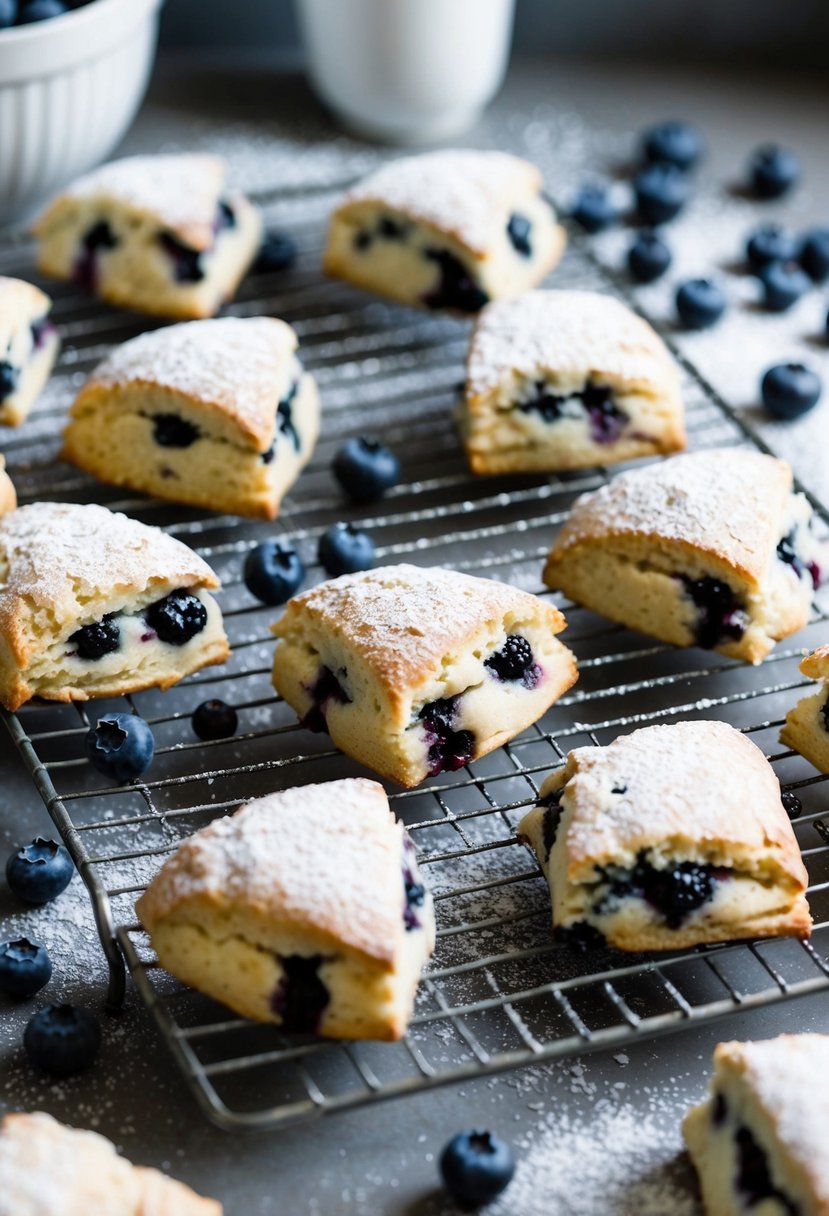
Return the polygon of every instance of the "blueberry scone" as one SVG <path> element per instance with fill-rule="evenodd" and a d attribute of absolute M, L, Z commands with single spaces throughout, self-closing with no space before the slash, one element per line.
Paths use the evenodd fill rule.
<path fill-rule="evenodd" d="M 395 819 L 381 785 L 364 779 L 349 779 L 281 791 L 250 802 L 187 839 L 169 859 L 135 906 L 162 966 L 185 983 L 217 999 L 245 1017 L 281 1025 L 284 1030 L 351 1039 L 397 1040 L 405 1033 L 421 971 L 434 946 L 433 902 L 421 879 L 410 839 Z"/>
<path fill-rule="evenodd" d="M 37 287 L 21 280 L 0 276 L 0 424 L 16 426 L 26 419 L 34 402 L 49 378 L 59 347 L 57 332 L 49 319 L 51 299 Z"/>
<path fill-rule="evenodd" d="M 425 569 L 403 564 L 337 578 L 293 598 L 273 630 L 278 638 L 273 669 L 273 685 L 309 729 L 327 731 L 338 748 L 376 772 L 409 787 L 444 771 L 453 771 L 500 746 L 536 721 L 578 678 L 574 656 L 556 639 L 567 623 L 558 609 L 533 595 L 498 582 L 438 568 Z"/>
<path fill-rule="evenodd" d="M 241 194 L 228 188 L 223 160 L 203 153 L 129 157 L 106 164 L 68 186 L 46 209 L 35 224 L 39 270 L 61 279 L 73 280 L 111 304 L 159 316 L 187 319 L 211 316 L 230 299 L 257 252 L 261 237 L 260 212 Z"/>
<path fill-rule="evenodd" d="M 566 238 L 549 201 L 543 196 L 541 174 L 530 162 L 502 153 L 453 149 L 392 161 L 350 190 L 332 215 L 324 258 L 325 273 L 411 306 L 473 314 L 491 299 L 515 297 L 538 284 L 561 258 Z"/>
<path fill-rule="evenodd" d="M 278 319 L 228 317 L 174 325 L 141 335 L 116 349 L 95 371 L 74 402 L 64 436 L 63 457 L 102 480 L 177 501 L 242 515 L 275 518 L 283 497 L 311 455 L 319 430 L 319 399 L 314 379 L 304 371 L 295 353 L 297 345 L 295 331 Z"/>
<path fill-rule="evenodd" d="M 0 1124 L 0 1216 L 222 1216 L 222 1205 L 213 1199 L 202 1198 L 185 1185 L 152 1168 L 134 1166 L 117 1152 L 113 1144 L 100 1134 L 63 1125 L 45 1112 L 7 1114 Z"/>
<path fill-rule="evenodd" d="M 603 938 L 610 946 L 627 951 L 674 950 L 705 943 L 774 936 L 809 937 L 812 923 L 805 895 L 808 879 L 775 774 L 762 752 L 743 735 L 722 722 L 697 721 L 643 728 L 604 747 L 585 747 L 569 753 L 566 764 L 543 782 L 537 805 L 521 821 L 517 833 L 532 846 L 551 889 L 553 926 L 563 936 L 586 940 Z"/>
<path fill-rule="evenodd" d="M 824 645 L 802 660 L 800 670 L 804 675 L 821 683 L 817 692 L 800 700 L 789 712 L 780 733 L 780 741 L 798 752 L 820 771 L 829 773 L 829 646 Z"/>
<path fill-rule="evenodd" d="M 682 449 L 685 445 L 684 415 L 678 372 L 665 344 L 648 324 L 615 298 L 588 291 L 535 291 L 514 300 L 497 301 L 486 306 L 476 322 L 469 347 L 464 400 L 461 407 L 461 430 L 472 472 L 484 474 L 530 471 L 551 471 L 591 467 Z"/>
<path fill-rule="evenodd" d="M 801 629 L 808 621 L 812 594 L 827 568 L 825 548 L 811 532 L 812 510 L 804 495 L 792 493 L 792 472 L 785 462 L 748 449 L 706 451 L 680 456 L 619 475 L 597 491 L 580 497 L 549 553 L 543 581 L 583 605 L 629 627 L 678 646 L 700 646 L 757 664 L 772 648 L 775 642 Z"/>
<path fill-rule="evenodd" d="M 783 1035 L 766 1041 L 720 1043 L 714 1051 L 714 1071 L 708 1099 L 690 1110 L 683 1123 L 683 1136 L 699 1178 L 707 1216 L 742 1216 L 749 1211 L 768 1216 L 829 1216 L 829 1161 L 825 1150 L 829 1136 L 829 1036 L 814 1034 Z"/>
<path fill-rule="evenodd" d="M 209 592 L 219 584 L 211 568 L 188 547 L 157 529 L 96 505 L 38 503 L 15 510 L 0 518 L 0 703 L 13 712 L 32 697 L 66 701 L 123 694 L 154 686 L 165 688 L 202 667 L 223 662 L 230 655 L 219 606 Z"/>
<path fill-rule="evenodd" d="M 15 487 L 5 468 L 5 462 L 4 457 L 0 453 L 0 516 L 15 509 L 17 502 Z"/>

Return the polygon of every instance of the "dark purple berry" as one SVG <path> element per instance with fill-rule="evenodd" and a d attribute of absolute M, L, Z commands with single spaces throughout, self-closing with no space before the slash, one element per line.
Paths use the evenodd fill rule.
<path fill-rule="evenodd" d="M 806 272 L 815 283 L 824 283 L 829 277 L 829 228 L 815 228 L 804 235 L 798 256 L 800 262 Z"/>
<path fill-rule="evenodd" d="M 669 247 L 659 235 L 651 231 L 643 231 L 638 234 L 628 251 L 627 262 L 630 273 L 637 282 L 644 283 L 654 282 L 662 276 L 670 266 L 672 257 Z"/>
<path fill-rule="evenodd" d="M 723 290 L 716 282 L 702 277 L 685 281 L 678 288 L 676 294 L 676 307 L 680 319 L 689 329 L 702 329 L 710 327 L 717 323 L 725 311 L 727 303 Z"/>
<path fill-rule="evenodd" d="M 765 308 L 772 312 L 785 312 L 799 301 L 811 288 L 811 279 L 797 262 L 771 262 L 760 271 L 758 276 L 762 285 L 762 301 Z"/>
<path fill-rule="evenodd" d="M 440 1171 L 444 1182 L 453 1199 L 465 1206 L 479 1206 L 490 1202 L 505 1190 L 515 1174 L 515 1159 L 509 1146 L 498 1136 L 488 1131 L 466 1130 L 453 1137 L 444 1148 L 440 1160 Z"/>
<path fill-rule="evenodd" d="M 774 417 L 784 420 L 796 419 L 814 408 L 821 396 L 822 384 L 818 375 L 811 369 L 799 363 L 776 364 L 765 372 L 761 381 L 761 393 L 764 406 Z"/>
<path fill-rule="evenodd" d="M 151 729 L 145 720 L 137 714 L 114 713 L 98 719 L 96 726 L 90 729 L 85 738 L 85 750 L 90 763 L 102 774 L 121 783 L 133 781 L 142 775 L 152 763 L 154 752 L 154 741 Z"/>
<path fill-rule="evenodd" d="M 535 686 L 539 674 L 534 662 L 534 657 L 531 645 L 525 637 L 518 635 L 509 635 L 501 649 L 495 652 L 484 661 L 484 665 L 502 681 L 512 681 L 523 680 L 526 684 L 528 676 L 533 678 L 530 686 Z"/>
<path fill-rule="evenodd" d="M 246 555 L 243 571 L 244 582 L 249 591 L 264 604 L 274 606 L 284 603 L 297 592 L 305 576 L 305 567 L 297 551 L 283 540 L 272 540 L 260 543 Z"/>
<path fill-rule="evenodd" d="M 217 740 L 233 736 L 236 732 L 238 725 L 238 715 L 236 709 L 219 699 L 209 699 L 199 705 L 194 712 L 191 720 L 194 733 L 203 741 Z"/>
<path fill-rule="evenodd" d="M 67 849 L 53 840 L 38 837 L 29 844 L 20 848 L 8 858 L 6 869 L 6 877 L 9 888 L 16 897 L 27 903 L 34 905 L 46 904 L 57 897 L 68 885 L 74 872 L 74 865 Z"/>
<path fill-rule="evenodd" d="M 682 210 L 688 201 L 691 191 L 690 180 L 684 172 L 673 164 L 665 163 L 657 163 L 649 166 L 636 175 L 634 183 L 637 211 L 640 217 L 649 225 L 660 225 L 673 220 Z"/>
<path fill-rule="evenodd" d="M 279 959 L 284 972 L 271 998 L 271 1006 L 275 1014 L 281 1018 L 281 1029 L 287 1033 L 317 1033 L 323 1014 L 330 1001 L 330 993 L 318 974 L 323 960 L 321 955 L 309 956 L 291 955 Z"/>
<path fill-rule="evenodd" d="M 443 309 L 468 314 L 477 313 L 488 301 L 489 297 L 474 279 L 471 273 L 455 255 L 447 250 L 428 248 L 423 251 L 423 257 L 438 264 L 440 272 L 437 285 L 422 297 L 423 304 L 430 309 Z"/>
<path fill-rule="evenodd" d="M 52 965 L 47 951 L 43 946 L 24 937 L 16 940 L 0 942 L 0 992 L 14 998 L 26 998 L 43 988 L 48 982 L 52 973 Z"/>
<path fill-rule="evenodd" d="M 516 213 L 511 215 L 507 228 L 507 233 L 511 243 L 517 252 L 524 257 L 532 257 L 532 247 L 530 241 L 530 236 L 532 229 L 532 223 L 524 216 Z"/>
<path fill-rule="evenodd" d="M 797 819 L 802 815 L 803 809 L 801 800 L 794 794 L 788 791 L 784 791 L 781 796 L 782 803 L 787 814 L 790 819 Z"/>
<path fill-rule="evenodd" d="M 274 272 L 286 269 L 293 265 L 296 260 L 298 251 L 295 240 L 286 233 L 270 233 L 262 242 L 254 267 L 256 272 L 267 273 Z"/>
<path fill-rule="evenodd" d="M 400 476 L 400 463 L 394 453 L 374 439 L 359 437 L 348 440 L 336 453 L 332 466 L 334 475 L 348 496 L 356 503 L 367 503 L 380 499 L 386 491 L 398 483 Z"/>
<path fill-rule="evenodd" d="M 752 156 L 749 163 L 749 182 L 756 197 L 762 199 L 771 199 L 780 197 L 789 191 L 796 183 L 800 176 L 800 163 L 792 152 L 776 145 L 768 145 L 758 149 Z"/>
<path fill-rule="evenodd" d="M 201 432 L 197 426 L 174 413 L 160 413 L 152 415 L 153 435 L 155 443 L 161 447 L 172 448 L 187 448 L 199 439 Z"/>
<path fill-rule="evenodd" d="M 334 576 L 361 571 L 373 567 L 375 560 L 375 546 L 369 534 L 349 523 L 340 522 L 333 525 L 320 537 L 318 548 L 318 560 L 328 574 Z"/>
<path fill-rule="evenodd" d="M 97 1018 L 87 1010 L 67 1004 L 46 1006 L 31 1017 L 24 1034 L 24 1046 L 30 1061 L 36 1068 L 56 1076 L 69 1076 L 84 1071 L 93 1063 L 101 1044 L 101 1029 Z"/>
<path fill-rule="evenodd" d="M 111 616 L 106 616 L 100 621 L 84 626 L 69 636 L 68 641 L 76 646 L 76 657 L 85 661 L 96 661 L 108 654 L 117 651 L 120 646 L 120 629 L 116 619 Z"/>
<path fill-rule="evenodd" d="M 704 148 L 702 137 L 698 129 L 688 122 L 677 120 L 670 120 L 657 124 L 645 131 L 642 142 L 643 159 L 652 163 L 666 163 L 674 165 L 680 169 L 687 170 L 693 169 L 701 158 Z"/>
<path fill-rule="evenodd" d="M 788 262 L 797 255 L 797 245 L 794 236 L 777 223 L 768 223 L 755 228 L 750 235 L 746 244 L 746 257 L 751 269 L 757 272 L 773 262 Z"/>
<path fill-rule="evenodd" d="M 619 218 L 619 212 L 605 186 L 597 183 L 587 183 L 579 189 L 571 207 L 572 218 L 588 233 L 593 234 L 603 231 L 616 223 Z"/>
<path fill-rule="evenodd" d="M 170 645 L 183 646 L 204 629 L 207 622 L 207 609 L 203 602 L 195 595 L 183 589 L 178 589 L 145 609 L 144 616 L 147 624 L 157 635 L 159 640 Z"/>

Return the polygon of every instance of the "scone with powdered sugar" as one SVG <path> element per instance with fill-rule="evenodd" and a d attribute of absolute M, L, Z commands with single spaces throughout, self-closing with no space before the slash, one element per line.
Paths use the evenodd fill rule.
<path fill-rule="evenodd" d="M 805 657 L 800 664 L 801 674 L 820 682 L 818 691 L 800 699 L 787 715 L 780 733 L 780 741 L 795 750 L 822 772 L 829 773 L 829 645 L 824 645 Z"/>
<path fill-rule="evenodd" d="M 475 314 L 488 300 L 516 296 L 537 285 L 561 258 L 566 238 L 550 202 L 543 196 L 541 175 L 535 165 L 511 155 L 494 151 L 446 150 L 392 161 L 350 190 L 332 215 L 324 257 L 324 272 L 365 289 L 415 307 Z"/>
<path fill-rule="evenodd" d="M 38 267 L 44 273 L 75 282 L 112 304 L 159 316 L 183 319 L 212 316 L 233 294 L 258 251 L 262 228 L 260 214 L 244 195 L 226 185 L 226 166 L 220 158 L 209 154 L 194 153 L 127 157 L 102 166 L 66 187 L 47 207 L 33 228 L 38 241 Z"/>
<path fill-rule="evenodd" d="M 230 655 L 220 609 L 210 592 L 219 582 L 210 567 L 184 544 L 157 529 L 96 505 L 40 503 L 17 509 L 0 518 L 0 703 L 13 712 L 34 696 L 62 702 L 123 694 L 154 686 L 165 688 L 206 665 L 222 663 Z"/>
<path fill-rule="evenodd" d="M 783 461 L 745 448 L 695 452 L 620 474 L 597 491 L 580 497 L 551 549 L 544 571 L 544 583 L 596 612 L 676 646 L 699 646 L 757 664 L 777 642 L 802 628 L 808 621 L 812 595 L 827 570 L 826 546 L 812 533 L 813 512 L 805 495 L 793 492 L 791 468 Z"/>
<path fill-rule="evenodd" d="M 35 401 L 49 378 L 60 345 L 57 332 L 48 317 L 52 301 L 43 291 L 31 284 L 18 279 L 0 276 L 0 424 L 16 426 L 26 419 Z"/>
<path fill-rule="evenodd" d="M 464 402 L 461 408 L 461 432 L 472 472 L 484 474 L 577 469 L 677 451 L 686 445 L 678 370 L 662 340 L 646 322 L 615 298 L 588 291 L 535 291 L 516 299 L 487 304 L 476 322 L 468 352 Z"/>
<path fill-rule="evenodd" d="M 707 1216 L 743 1216 L 747 1212 L 773 1216 L 829 1216 L 829 1160 L 826 1149 L 829 1132 L 829 1036 L 817 1034 L 784 1035 L 765 1041 L 719 1043 L 714 1053 L 714 1074 L 710 1084 L 710 1096 L 686 1115 L 682 1133 L 699 1178 Z"/>
<path fill-rule="evenodd" d="M 281 791 L 253 801 L 187 839 L 168 860 L 135 906 L 162 966 L 184 982 L 218 1000 L 244 1016 L 281 1025 L 284 1030 L 351 1039 L 395 1040 L 404 1035 L 421 971 L 435 944 L 432 900 L 421 879 L 411 841 L 390 810 L 385 791 L 372 780 L 348 779 Z"/>
<path fill-rule="evenodd" d="M 551 889 L 554 928 L 564 935 L 600 940 L 626 951 L 670 950 L 738 939 L 780 936 L 809 937 L 811 919 L 805 894 L 808 878 L 774 771 L 760 750 L 739 732 L 722 722 L 696 721 L 642 728 L 603 747 L 584 747 L 569 753 L 566 764 L 542 784 L 537 805 L 521 821 L 517 834 L 531 845 Z"/>
<path fill-rule="evenodd" d="M 304 371 L 296 355 L 296 334 L 285 322 L 269 317 L 242 318 L 231 317 L 173 325 L 140 336 L 115 349 L 94 372 L 73 403 L 64 437 L 64 457 L 100 479 L 175 501 L 242 515 L 275 518 L 283 497 L 310 457 L 319 431 L 319 399 L 314 378 Z"/>

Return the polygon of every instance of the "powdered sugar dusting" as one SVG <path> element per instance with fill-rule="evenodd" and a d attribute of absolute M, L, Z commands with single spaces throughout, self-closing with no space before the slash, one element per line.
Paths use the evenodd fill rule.
<path fill-rule="evenodd" d="M 346 194 L 343 204 L 369 200 L 375 201 L 454 234 L 475 253 L 483 256 L 489 248 L 494 230 L 505 225 L 514 201 L 539 190 L 542 178 L 535 166 L 508 153 L 448 150 L 397 160 L 385 165 Z"/>
<path fill-rule="evenodd" d="M 663 342 L 649 325 L 618 300 L 610 296 L 588 291 L 531 291 L 516 300 L 495 301 L 484 308 L 473 332 L 467 367 L 467 393 L 476 395 L 492 391 L 510 370 L 530 378 L 547 369 L 619 382 L 624 387 L 663 392 L 667 378 L 671 388 L 677 377 Z"/>

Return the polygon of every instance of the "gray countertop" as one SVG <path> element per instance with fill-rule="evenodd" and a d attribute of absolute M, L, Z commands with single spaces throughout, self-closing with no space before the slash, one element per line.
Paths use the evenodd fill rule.
<path fill-rule="evenodd" d="M 133 990 L 121 1017 L 108 1020 L 101 1058 L 89 1075 L 49 1084 L 30 1073 L 19 1045 L 29 1008 L 5 1006 L 0 1027 L 0 1093 L 7 1106 L 48 1110 L 66 1121 L 107 1133 L 135 1161 L 159 1166 L 223 1201 L 228 1216 L 274 1213 L 433 1214 L 449 1210 L 437 1189 L 436 1158 L 449 1134 L 470 1124 L 491 1126 L 520 1145 L 537 1178 L 522 1175 L 497 1210 L 511 1216 L 608 1213 L 693 1212 L 692 1183 L 686 1164 L 677 1158 L 677 1126 L 684 1110 L 704 1089 L 711 1049 L 722 1037 L 762 1037 L 785 1031 L 829 1030 L 826 996 L 809 997 L 606 1053 L 441 1090 L 270 1134 L 232 1136 L 208 1126 L 183 1086 Z M 750 148 L 773 138 L 793 145 L 804 160 L 806 184 L 791 201 L 761 212 L 800 226 L 829 219 L 829 167 L 826 160 L 826 87 L 797 77 L 773 79 L 642 64 L 550 62 L 518 63 L 490 114 L 468 142 L 516 148 L 538 158 L 557 197 L 565 197 L 587 167 L 617 168 L 630 152 L 632 131 L 661 116 L 688 116 L 706 131 L 711 147 L 698 202 L 674 234 L 681 268 L 704 271 L 736 254 L 757 210 L 721 189 L 738 179 Z M 260 160 L 277 157 L 287 180 L 329 179 L 375 159 L 378 152 L 335 134 L 298 75 L 276 73 L 265 64 L 228 65 L 169 60 L 160 64 L 144 110 L 124 146 L 124 152 L 193 143 L 217 146 L 234 161 L 243 185 L 255 185 Z M 756 407 L 757 372 L 770 361 L 796 354 L 820 365 L 829 381 L 826 346 L 816 338 L 826 314 L 826 292 L 817 292 L 785 318 L 768 318 L 751 309 L 751 283 L 731 274 L 727 281 L 737 305 L 723 328 L 709 335 L 675 337 L 702 370 L 819 495 L 829 496 L 829 445 L 825 442 L 829 396 L 809 418 L 790 428 L 763 421 Z M 106 973 L 78 879 L 52 907 L 24 915 L 4 891 L 0 903 L 8 928 L 41 937 L 52 950 L 57 974 L 46 994 L 91 1004 L 102 998 Z M 5 741 L 0 823 L 2 853 L 51 825 Z M 668 288 L 654 287 L 641 296 L 654 315 L 669 318 Z M 595 246 L 601 259 L 618 264 L 624 238 L 610 233 Z M 608 1176 L 588 1148 L 592 1131 L 607 1142 Z M 583 1177 L 556 1154 L 556 1142 L 584 1161 Z M 630 1181 L 610 1169 L 629 1145 Z M 638 1122 L 643 1144 L 628 1144 Z"/>

